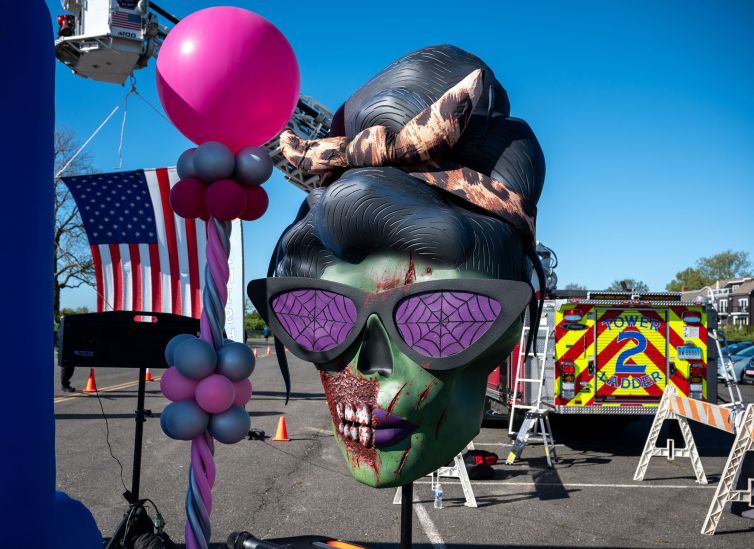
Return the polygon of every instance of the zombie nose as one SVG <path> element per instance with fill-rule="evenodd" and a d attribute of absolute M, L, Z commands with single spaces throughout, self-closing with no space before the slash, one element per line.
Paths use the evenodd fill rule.
<path fill-rule="evenodd" d="M 362 343 L 357 365 L 358 370 L 365 374 L 372 374 L 376 373 L 386 377 L 391 375 L 393 367 L 392 355 L 389 340 L 386 332 L 379 318 L 375 315 L 371 315 L 367 320 L 366 327 L 363 334 Z"/>

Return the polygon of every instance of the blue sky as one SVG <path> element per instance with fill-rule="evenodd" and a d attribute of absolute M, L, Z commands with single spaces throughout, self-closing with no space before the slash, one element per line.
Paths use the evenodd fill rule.
<path fill-rule="evenodd" d="M 335 110 L 355 89 L 392 60 L 422 46 L 450 42 L 485 59 L 509 93 L 512 115 L 527 119 L 541 143 L 547 163 L 545 188 L 539 203 L 538 238 L 557 251 L 561 286 L 573 281 L 598 290 L 616 279 L 631 277 L 646 281 L 653 290 L 662 290 L 677 272 L 700 258 L 729 248 L 754 253 L 754 22 L 754 4 L 746 1 L 620 2 L 437 2 L 302 2 L 294 0 L 220 2 L 163 0 L 157 3 L 180 17 L 210 5 L 230 4 L 246 7 L 268 18 L 287 36 L 297 54 L 301 70 L 301 91 Z M 138 99 L 130 100 L 123 151 L 123 170 L 171 165 L 191 143 Z M 73 129 L 83 141 L 123 97 L 126 88 L 80 79 L 58 63 L 56 91 L 57 124 Z M 245 224 L 246 279 L 263 276 L 276 239 L 293 217 L 304 195 L 276 173 L 266 186 L 272 204 L 261 220 Z M 112 120 L 88 148 L 99 171 L 116 169 L 120 118 Z M 136 74 L 138 90 L 158 107 L 153 62 Z M 93 290 L 64 292 L 62 305 L 95 307 Z M 57 0 L 47 0 L 53 16 L 61 11 Z"/>

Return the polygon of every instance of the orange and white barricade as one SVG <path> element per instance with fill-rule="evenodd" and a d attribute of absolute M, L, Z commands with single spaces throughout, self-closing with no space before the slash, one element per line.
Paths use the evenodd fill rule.
<path fill-rule="evenodd" d="M 748 478 L 748 488 L 743 490 L 734 490 L 734 483 L 745 454 L 754 449 L 754 404 L 749 404 L 745 409 L 715 405 L 678 395 L 675 387 L 669 384 L 666 388 L 654 419 L 633 479 L 639 482 L 643 480 L 651 458 L 655 456 L 662 456 L 672 461 L 675 457 L 689 457 L 698 483 L 703 484 L 708 483 L 688 422 L 689 419 L 736 435 L 734 443 L 722 474 L 714 497 L 703 525 L 701 534 L 714 534 L 726 503 L 733 501 L 749 502 L 750 506 L 754 507 L 754 478 Z M 685 443 L 685 448 L 676 449 L 672 439 L 668 439 L 666 447 L 660 448 L 656 446 L 663 422 L 669 419 L 677 420 Z"/>

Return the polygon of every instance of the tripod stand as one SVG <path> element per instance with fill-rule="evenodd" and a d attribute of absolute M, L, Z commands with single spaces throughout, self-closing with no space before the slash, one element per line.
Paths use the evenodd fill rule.
<path fill-rule="evenodd" d="M 123 496 L 129 503 L 129 507 L 109 541 L 105 549 L 114 549 L 122 547 L 127 533 L 130 521 L 138 508 L 143 507 L 145 500 L 139 500 L 142 452 L 143 434 L 143 424 L 151 414 L 151 410 L 144 410 L 145 401 L 146 367 L 139 368 L 137 402 L 135 413 L 136 426 L 134 436 L 134 448 L 132 478 L 131 490 L 124 492 Z"/>

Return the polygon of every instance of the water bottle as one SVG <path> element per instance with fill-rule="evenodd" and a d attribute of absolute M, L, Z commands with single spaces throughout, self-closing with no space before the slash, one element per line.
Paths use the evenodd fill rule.
<path fill-rule="evenodd" d="M 443 495 L 443 491 L 440 483 L 438 482 L 435 486 L 433 494 L 434 496 L 434 509 L 442 509 L 443 505 L 443 500 L 442 502 Z"/>

